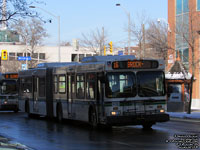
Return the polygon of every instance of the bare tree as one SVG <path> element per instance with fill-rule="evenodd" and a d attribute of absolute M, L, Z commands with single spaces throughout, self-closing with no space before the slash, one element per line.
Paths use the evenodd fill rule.
<path fill-rule="evenodd" d="M 148 23 L 148 29 L 146 31 L 146 40 L 148 44 L 151 48 L 151 54 L 155 56 L 156 55 L 160 58 L 164 59 L 167 64 L 168 56 L 168 48 L 169 50 L 167 34 L 168 32 L 168 25 L 167 27 L 166 23 L 159 22 L 152 20 L 151 19 Z"/>
<path fill-rule="evenodd" d="M 107 41 L 108 36 L 107 35 L 104 31 L 104 28 L 102 28 L 102 30 L 97 28 L 96 30 L 92 30 L 88 33 L 87 34 L 83 33 L 82 34 L 82 38 L 80 38 L 80 45 L 84 47 L 88 48 L 94 52 L 95 53 L 99 55 L 103 49 L 103 47 Z"/>
<path fill-rule="evenodd" d="M 3 61 L 1 62 L 3 67 L 1 67 L 1 72 L 5 73 L 6 72 L 18 72 L 21 68 L 22 62 L 18 61 Z"/>
<path fill-rule="evenodd" d="M 146 25 L 148 18 L 146 14 L 145 16 L 145 13 L 140 14 L 142 15 L 137 15 L 137 19 L 135 20 L 138 20 L 137 26 L 136 24 L 132 19 L 131 24 L 131 38 L 134 42 L 138 43 L 139 48 L 138 52 L 139 51 L 136 55 L 137 55 L 137 57 L 141 58 L 143 57 L 145 52 L 144 53 L 145 45 L 145 23 Z M 128 32 L 128 29 L 126 29 L 124 30 Z"/>
<path fill-rule="evenodd" d="M 43 26 L 43 22 L 37 19 L 33 18 L 30 20 L 28 20 L 24 21 L 20 20 L 15 24 L 13 26 L 14 30 L 16 30 L 20 36 L 22 41 L 23 42 L 25 46 L 24 51 L 25 53 L 29 53 L 32 58 L 34 58 L 34 54 L 39 51 L 37 47 L 42 45 L 42 40 L 43 42 L 44 38 L 48 36 L 44 27 Z M 32 60 L 29 65 L 31 65 L 28 67 L 34 67 L 36 61 Z"/>
<path fill-rule="evenodd" d="M 37 3 L 43 3 L 38 0 L 28 0 L 30 1 L 24 0 L 0 0 L 0 16 L 2 16 L 2 18 L 0 18 L 0 23 L 5 22 L 7 22 L 9 20 L 16 20 L 20 18 L 29 17 L 34 17 L 39 15 L 34 11 L 35 10 L 29 8 L 29 6 L 34 4 Z M 9 7 L 6 7 L 7 6 Z M 3 10 L 5 11 L 2 11 Z"/>

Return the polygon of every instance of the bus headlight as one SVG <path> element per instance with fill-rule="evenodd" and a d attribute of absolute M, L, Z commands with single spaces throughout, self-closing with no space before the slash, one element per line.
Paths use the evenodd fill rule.
<path fill-rule="evenodd" d="M 7 99 L 5 99 L 3 103 L 6 104 L 7 104 Z"/>
<path fill-rule="evenodd" d="M 160 113 L 165 113 L 165 110 L 164 109 L 160 109 Z"/>
<path fill-rule="evenodd" d="M 112 116 L 116 116 L 121 114 L 120 111 L 112 111 L 111 114 Z"/>

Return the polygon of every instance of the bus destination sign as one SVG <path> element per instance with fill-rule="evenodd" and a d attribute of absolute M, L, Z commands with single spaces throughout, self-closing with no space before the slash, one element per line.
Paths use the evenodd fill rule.
<path fill-rule="evenodd" d="M 18 78 L 18 74 L 6 74 L 5 77 L 7 79 L 17 79 Z"/>
<path fill-rule="evenodd" d="M 158 68 L 158 62 L 153 60 L 130 60 L 126 61 L 116 61 L 112 62 L 112 69 L 149 69 Z"/>

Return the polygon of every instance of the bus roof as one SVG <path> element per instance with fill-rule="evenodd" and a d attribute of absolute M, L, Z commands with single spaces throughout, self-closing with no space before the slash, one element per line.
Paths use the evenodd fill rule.
<path fill-rule="evenodd" d="M 84 57 L 81 62 L 83 63 L 94 62 L 100 62 L 113 61 L 128 60 L 128 59 L 132 60 L 137 58 L 133 55 L 123 55 L 121 56 L 115 55 L 113 56 L 94 56 Z"/>
<path fill-rule="evenodd" d="M 55 67 L 60 67 L 64 66 L 73 65 L 77 64 L 79 62 L 52 62 L 50 63 L 41 63 L 37 65 L 37 68 L 42 68 Z"/>

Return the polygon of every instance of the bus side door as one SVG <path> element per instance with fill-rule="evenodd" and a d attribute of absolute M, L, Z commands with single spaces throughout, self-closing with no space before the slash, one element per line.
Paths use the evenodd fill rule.
<path fill-rule="evenodd" d="M 73 100 L 75 96 L 75 75 L 73 74 L 68 74 L 67 79 L 67 84 L 68 82 L 67 89 L 67 101 L 68 107 L 67 105 L 68 113 L 69 118 L 72 118 L 73 116 L 73 108 L 72 110 L 73 106 L 72 107 L 73 103 Z"/>
<path fill-rule="evenodd" d="M 34 112 L 38 112 L 39 108 L 38 110 L 38 91 L 39 93 L 38 88 L 39 78 L 35 76 L 33 76 L 33 110 Z"/>
<path fill-rule="evenodd" d="M 104 117 L 104 92 L 105 84 L 104 86 L 105 81 L 105 77 L 103 73 L 101 72 L 102 73 L 98 73 L 97 76 L 97 98 L 98 106 L 98 110 L 100 114 L 100 118 Z"/>

